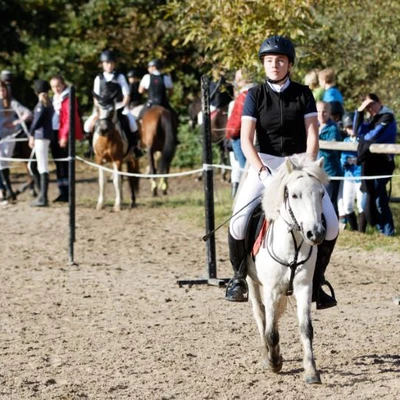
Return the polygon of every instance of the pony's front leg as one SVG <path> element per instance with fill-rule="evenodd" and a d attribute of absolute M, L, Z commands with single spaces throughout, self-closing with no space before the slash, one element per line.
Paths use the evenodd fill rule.
<path fill-rule="evenodd" d="M 163 195 L 167 195 L 168 191 L 168 181 L 166 177 L 161 177 L 159 183 L 158 188 L 162 191 Z"/>
<path fill-rule="evenodd" d="M 249 298 L 252 304 L 253 315 L 260 335 L 261 343 L 261 349 L 262 361 L 261 361 L 263 368 L 267 368 L 269 366 L 268 359 L 268 348 L 265 335 L 265 308 L 262 302 L 260 287 L 260 285 L 256 283 L 249 277 L 247 277 L 248 286 L 249 290 Z"/>
<path fill-rule="evenodd" d="M 278 322 L 282 300 L 274 289 L 264 286 L 263 290 L 265 313 L 265 336 L 268 349 L 267 359 L 268 365 L 272 372 L 276 373 L 280 372 L 282 368 L 283 360 L 281 355 L 279 342 L 280 340 L 278 328 Z"/>
<path fill-rule="evenodd" d="M 311 317 L 311 296 L 312 284 L 311 283 L 307 286 L 294 291 L 297 303 L 297 315 L 299 323 L 300 332 L 300 336 L 303 348 L 303 359 L 304 375 L 306 383 L 317 384 L 321 383 L 320 376 L 316 368 L 314 357 L 312 344 L 313 338 L 313 329 Z"/>
<path fill-rule="evenodd" d="M 104 202 L 104 196 L 106 179 L 104 171 L 102 168 L 99 168 L 99 194 L 96 210 L 102 210 Z M 101 166 L 101 165 L 98 161 L 97 163 Z"/>
<path fill-rule="evenodd" d="M 114 171 L 113 182 L 115 189 L 116 196 L 114 205 L 113 210 L 117 212 L 121 210 L 122 194 L 122 183 L 121 176 L 119 173 L 121 170 L 121 162 L 119 161 L 115 161 L 117 162 L 113 162 L 113 167 Z"/>

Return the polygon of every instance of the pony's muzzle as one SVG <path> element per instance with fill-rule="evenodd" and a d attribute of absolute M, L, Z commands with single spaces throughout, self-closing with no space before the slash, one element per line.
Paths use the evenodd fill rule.
<path fill-rule="evenodd" d="M 321 244 L 324 239 L 326 234 L 326 230 L 323 224 L 316 224 L 312 229 L 306 232 L 306 237 L 309 242 L 315 245 Z"/>

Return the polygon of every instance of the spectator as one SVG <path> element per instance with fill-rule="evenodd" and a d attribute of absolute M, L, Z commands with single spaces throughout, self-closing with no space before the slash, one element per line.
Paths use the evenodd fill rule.
<path fill-rule="evenodd" d="M 231 177 L 232 191 L 232 198 L 236 195 L 243 169 L 245 168 L 246 162 L 246 158 L 242 151 L 240 138 L 241 122 L 241 118 L 246 96 L 249 89 L 254 86 L 248 74 L 245 70 L 241 69 L 235 73 L 235 81 L 238 93 L 236 98 L 232 103 L 232 110 L 227 114 L 229 114 L 226 127 L 226 138 L 230 141 L 233 152 L 233 160 L 231 156 L 231 163 L 232 169 L 237 162 L 239 168 L 233 169 Z"/>
<path fill-rule="evenodd" d="M 68 158 L 68 140 L 70 128 L 69 122 L 70 116 L 70 101 L 69 103 L 70 88 L 67 86 L 63 77 L 58 75 L 51 78 L 50 83 L 53 94 L 52 100 L 54 111 L 52 122 L 52 133 L 50 146 L 53 159 Z M 55 161 L 57 178 L 57 182 L 59 193 L 54 202 L 69 202 L 69 174 L 68 163 L 64 161 Z M 75 98 L 75 137 L 80 141 L 83 137 L 83 133 L 81 121 L 78 111 L 78 102 Z"/>
<path fill-rule="evenodd" d="M 19 132 L 23 124 L 32 118 L 32 114 L 30 110 L 23 106 L 16 100 L 12 98 L 9 92 L 8 85 L 4 82 L 0 80 L 0 157 L 7 158 L 11 158 L 13 154 L 15 146 L 15 141 L 10 140 L 12 135 Z M 4 160 L 0 160 L 0 176 L 4 189 L 3 198 L 6 200 L 16 201 L 16 195 L 12 188 L 10 177 L 9 161 Z"/>
<path fill-rule="evenodd" d="M 328 68 L 321 71 L 318 74 L 320 85 L 324 90 L 322 101 L 330 103 L 330 111 L 331 117 L 333 121 L 340 124 L 343 116 L 344 115 L 343 98 L 342 94 L 336 86 L 335 81 L 335 74 L 332 69 Z"/>
<path fill-rule="evenodd" d="M 38 102 L 34 110 L 33 122 L 30 127 L 29 134 L 29 146 L 34 149 L 37 162 L 37 169 L 40 176 L 40 183 L 38 185 L 40 189 L 40 195 L 30 205 L 34 207 L 44 207 L 48 206 L 48 192 L 49 178 L 48 157 L 48 153 L 52 131 L 52 121 L 54 110 L 50 99 L 48 93 L 50 86 L 48 82 L 43 80 L 37 80 L 34 84 L 34 90 L 38 97 Z M 35 182 L 39 183 L 39 179 L 34 175 Z"/>
<path fill-rule="evenodd" d="M 363 176 L 383 176 L 392 175 L 395 167 L 393 155 L 372 153 L 369 150 L 369 146 L 374 143 L 383 143 L 392 144 L 396 142 L 397 125 L 393 111 L 382 104 L 378 96 L 374 93 L 369 93 L 355 112 L 354 129 L 358 136 L 360 142 L 358 148 L 358 161 L 361 165 Z M 389 204 L 389 197 L 386 189 L 386 185 L 391 178 L 377 178 L 369 180 L 363 180 L 361 187 L 363 191 L 367 193 L 365 210 L 368 223 L 372 226 L 376 226 L 379 232 L 387 236 L 393 236 L 395 231 L 392 213 Z M 365 120 L 365 111 L 369 112 L 369 118 Z"/>
<path fill-rule="evenodd" d="M 365 198 L 364 194 L 361 190 L 361 180 L 348 179 L 344 179 L 343 184 L 342 196 L 344 213 L 351 230 L 365 233 L 366 229 L 366 219 L 364 209 Z M 357 151 L 342 151 L 341 156 L 341 164 L 344 171 L 344 178 L 355 178 L 361 176 L 361 166 L 357 164 Z M 344 138 L 344 142 L 353 143 L 358 142 L 358 139 L 353 129 L 354 113 L 346 113 L 343 118 L 343 126 L 348 136 Z M 354 210 L 355 202 L 357 202 L 358 214 L 358 221 Z"/>
<path fill-rule="evenodd" d="M 341 141 L 339 130 L 336 124 L 330 117 L 330 105 L 325 102 L 318 102 L 317 107 L 319 127 L 319 140 L 330 141 Z M 330 178 L 343 176 L 343 171 L 340 162 L 340 152 L 335 150 L 320 150 L 318 157 L 324 157 L 324 168 Z M 327 191 L 334 207 L 336 214 L 339 215 L 338 208 L 338 199 L 340 184 L 340 180 L 330 180 Z"/>
<path fill-rule="evenodd" d="M 318 101 L 322 101 L 324 92 L 324 89 L 320 86 L 318 76 L 318 70 L 314 69 L 313 69 L 306 74 L 304 80 L 305 85 L 309 86 L 314 96 L 316 102 Z"/>

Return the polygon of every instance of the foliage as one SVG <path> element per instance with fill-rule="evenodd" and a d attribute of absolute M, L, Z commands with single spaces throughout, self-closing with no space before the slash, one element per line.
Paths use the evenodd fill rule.
<path fill-rule="evenodd" d="M 400 12 L 400 2 L 393 0 L 356 0 L 352 1 L 326 0 L 280 0 L 273 2 L 255 0 L 125 0 L 0 0 L 1 14 L 5 21 L 0 28 L 0 68 L 11 68 L 16 75 L 18 96 L 33 106 L 35 100 L 31 88 L 33 78 L 45 78 L 60 73 L 76 86 L 81 103 L 90 110 L 93 78 L 99 70 L 98 55 L 106 47 L 115 50 L 119 57 L 119 69 L 123 72 L 132 67 L 145 67 L 148 60 L 157 57 L 163 60 L 166 72 L 171 72 L 177 89 L 171 103 L 183 115 L 192 95 L 199 91 L 199 79 L 202 74 L 223 71 L 232 79 L 234 69 L 245 66 L 261 79 L 263 72 L 256 53 L 263 39 L 272 34 L 288 35 L 296 44 L 297 60 L 293 73 L 294 79 L 301 80 L 309 69 L 331 67 L 336 71 L 339 88 L 344 92 L 346 109 L 355 109 L 364 93 L 376 91 L 399 116 L 400 90 L 396 84 L 400 62 L 398 16 Z"/>

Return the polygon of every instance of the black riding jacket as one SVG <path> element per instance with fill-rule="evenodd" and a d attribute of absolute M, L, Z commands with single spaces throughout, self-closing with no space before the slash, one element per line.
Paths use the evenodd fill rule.
<path fill-rule="evenodd" d="M 243 111 L 242 116 L 247 117 L 253 117 L 256 121 L 256 135 L 258 144 L 255 146 L 259 152 L 278 156 L 288 156 L 297 153 L 305 152 L 307 147 L 307 136 L 304 119 L 305 115 L 312 114 L 317 115 L 315 100 L 310 89 L 306 86 L 294 82 L 290 82 L 289 86 L 281 92 L 275 92 L 267 83 L 251 88 L 247 94 Z"/>

